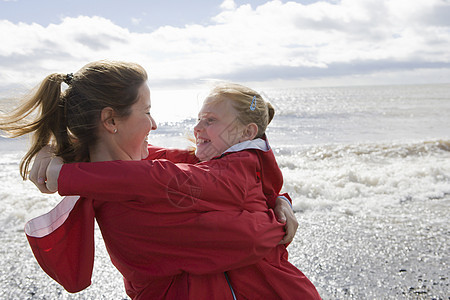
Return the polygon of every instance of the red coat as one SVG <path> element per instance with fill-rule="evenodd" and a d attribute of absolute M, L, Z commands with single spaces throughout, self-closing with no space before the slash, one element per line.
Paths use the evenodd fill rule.
<path fill-rule="evenodd" d="M 68 290 L 74 292 L 82 289 L 90 284 L 93 256 L 93 219 L 95 215 L 113 263 L 124 276 L 127 294 L 134 299 L 232 299 L 229 287 L 222 272 L 227 270 L 233 287 L 239 299 L 275 298 L 314 299 L 319 297 L 314 287 L 304 275 L 286 261 L 287 253 L 284 246 L 275 246 L 283 235 L 283 225 L 277 222 L 272 211 L 268 209 L 262 182 L 272 182 L 274 187 L 267 195 L 276 195 L 282 183 L 281 174 L 277 168 L 273 169 L 275 161 L 271 151 L 248 150 L 228 154 L 220 159 L 196 164 L 176 164 L 167 160 L 151 160 L 142 162 L 125 162 L 83 163 L 64 165 L 59 180 L 59 190 L 62 195 L 80 194 L 86 197 L 77 202 L 58 227 L 39 237 L 33 236 L 29 227 L 28 237 L 34 253 L 44 270 Z M 170 151 L 165 154 L 167 158 L 181 157 L 180 161 L 189 161 L 190 156 L 182 152 Z M 30 224 L 41 234 L 43 225 Z"/>
<path fill-rule="evenodd" d="M 278 245 L 262 260 L 253 265 L 246 266 L 238 269 L 232 269 L 227 272 L 237 299 L 321 299 L 315 288 L 302 272 L 288 262 L 288 253 L 284 245 Z M 276 198 L 279 194 L 283 183 L 282 174 L 277 164 L 274 156 L 268 145 L 259 140 L 234 146 L 226 154 L 221 157 L 222 166 L 215 168 L 227 169 L 229 162 L 233 157 L 224 158 L 228 155 L 238 156 L 235 151 L 247 150 L 239 154 L 250 163 L 246 166 L 242 165 L 242 169 L 235 176 L 241 176 L 245 172 L 252 172 L 256 177 L 256 182 L 246 182 L 247 187 L 250 191 L 252 185 L 262 186 L 258 193 L 262 191 L 267 199 L 260 202 L 267 210 L 267 204 L 270 208 L 274 208 Z M 168 149 L 151 146 L 149 150 L 150 154 L 147 159 L 168 159 L 174 162 L 185 162 L 194 163 L 198 161 L 194 154 L 184 150 Z M 245 201 L 244 208 L 250 210 L 259 209 L 249 201 Z M 223 176 L 232 176 L 232 172 L 227 174 L 223 172 Z M 243 182 L 237 177 L 236 182 Z M 256 170 L 251 167 L 258 165 Z"/>

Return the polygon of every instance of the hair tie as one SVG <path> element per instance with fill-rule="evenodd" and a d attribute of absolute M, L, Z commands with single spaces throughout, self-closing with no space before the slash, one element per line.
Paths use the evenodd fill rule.
<path fill-rule="evenodd" d="M 250 110 L 253 111 L 255 110 L 256 106 L 256 96 L 257 95 L 253 96 L 252 102 L 250 106 Z"/>
<path fill-rule="evenodd" d="M 64 76 L 63 82 L 67 84 L 67 85 L 71 85 L 73 78 L 73 73 L 70 73 L 66 74 L 66 76 Z"/>

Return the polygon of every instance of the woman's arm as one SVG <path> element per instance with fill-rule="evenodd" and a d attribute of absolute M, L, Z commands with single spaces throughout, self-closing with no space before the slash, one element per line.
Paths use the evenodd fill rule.
<path fill-rule="evenodd" d="M 154 211 L 159 213 L 191 210 L 195 211 L 234 210 L 241 210 L 252 200 L 247 197 L 251 190 L 256 193 L 257 187 L 254 183 L 257 175 L 245 170 L 258 164 L 257 159 L 247 152 L 231 157 L 231 155 L 207 164 L 175 164 L 166 160 L 142 161 L 119 161 L 92 163 L 81 163 L 67 164 L 62 167 L 58 182 L 58 190 L 61 195 L 77 195 L 105 199 L 109 201 L 123 201 L 132 198 L 151 204 Z M 264 201 L 258 201 L 259 207 L 264 205 Z M 264 197 L 261 192 L 258 197 Z"/>

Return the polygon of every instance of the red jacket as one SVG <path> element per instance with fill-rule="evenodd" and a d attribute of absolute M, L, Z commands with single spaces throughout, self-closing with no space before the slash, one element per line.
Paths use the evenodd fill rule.
<path fill-rule="evenodd" d="M 261 180 L 277 182 L 281 188 L 281 173 L 267 173 L 268 168 L 262 168 L 261 159 L 274 155 L 269 151 L 247 150 L 226 155 L 220 159 L 197 164 L 176 164 L 167 160 L 158 160 L 139 162 L 112 162 L 64 165 L 59 180 L 59 190 L 62 195 L 80 194 L 86 197 L 76 201 L 72 209 L 60 209 L 61 213 L 49 218 L 50 222 L 57 220 L 55 227 L 47 231 L 47 223 L 41 224 L 39 218 L 27 225 L 27 234 L 34 253 L 43 269 L 68 290 L 74 292 L 90 285 L 93 257 L 93 219 L 95 215 L 113 263 L 124 276 L 128 296 L 137 299 L 233 299 L 222 272 L 227 270 L 233 286 L 239 297 L 254 299 L 260 290 L 263 298 L 283 297 L 279 290 L 295 300 L 304 292 L 309 295 L 307 299 L 318 298 L 317 292 L 310 282 L 286 260 L 284 247 L 274 247 L 283 235 L 283 225 L 276 221 L 272 211 L 268 210 Z M 287 270 L 302 283 L 291 282 L 292 277 L 276 278 Z M 247 281 L 258 283 L 257 289 L 249 288 Z M 274 290 L 267 285 L 278 283 Z M 281 270 L 271 275 L 272 269 Z M 191 156 L 185 154 L 184 162 Z M 258 277 L 249 279 L 249 275 Z"/>
<path fill-rule="evenodd" d="M 315 288 L 302 272 L 288 262 L 288 254 L 285 245 L 278 245 L 262 260 L 253 265 L 231 270 L 227 272 L 237 299 L 321 299 Z M 234 176 L 237 183 L 238 181 L 250 191 L 253 185 L 258 186 L 258 194 L 262 191 L 265 197 L 256 204 L 251 201 L 243 201 L 244 209 L 255 210 L 261 205 L 260 209 L 274 208 L 276 199 L 281 189 L 283 182 L 282 174 L 277 164 L 274 156 L 267 142 L 260 139 L 232 146 L 222 157 L 218 157 L 221 166 L 216 166 L 219 170 L 228 169 L 229 161 L 235 159 L 238 155 L 250 164 L 245 165 L 241 161 L 242 169 Z M 151 146 L 149 150 L 150 155 L 146 159 L 168 159 L 174 162 L 187 162 L 194 163 L 198 161 L 194 154 L 186 150 L 168 149 Z M 247 178 L 251 178 L 253 174 L 257 181 L 248 181 L 244 184 L 240 177 L 245 173 L 249 173 Z M 228 173 L 223 172 L 222 176 L 232 176 L 232 170 Z M 202 164 L 212 164 L 206 162 Z M 244 152 L 235 153 L 244 150 Z"/>

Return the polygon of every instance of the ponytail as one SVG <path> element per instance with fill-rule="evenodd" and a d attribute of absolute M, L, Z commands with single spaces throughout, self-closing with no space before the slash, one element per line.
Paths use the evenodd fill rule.
<path fill-rule="evenodd" d="M 0 129 L 8 133 L 12 137 L 17 137 L 32 133 L 32 145 L 20 163 L 20 173 L 23 179 L 26 179 L 29 169 L 30 163 L 34 157 L 42 148 L 50 143 L 53 137 L 60 141 L 63 132 L 62 128 L 65 128 L 64 121 L 64 108 L 61 104 L 61 85 L 65 75 L 55 73 L 46 77 L 37 89 L 37 91 L 27 98 L 23 104 L 14 110 L 10 116 L 0 117 Z M 31 120 L 26 119 L 38 109 L 37 115 Z"/>

